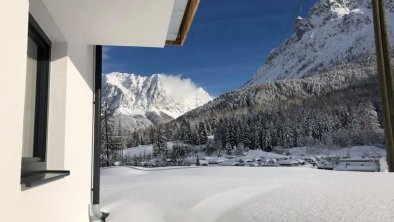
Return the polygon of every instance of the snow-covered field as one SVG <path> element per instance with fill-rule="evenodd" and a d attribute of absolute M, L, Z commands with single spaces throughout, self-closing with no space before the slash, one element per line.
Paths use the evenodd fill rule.
<path fill-rule="evenodd" d="M 151 154 L 153 151 L 153 145 L 140 145 L 137 147 L 129 148 L 124 150 L 124 155 L 126 156 L 133 157 L 135 155 L 143 155 L 144 153 L 147 154 Z"/>
<path fill-rule="evenodd" d="M 103 208 L 111 212 L 108 222 L 231 222 L 298 221 L 302 222 L 315 221 L 368 221 L 384 222 L 391 221 L 394 216 L 394 175 L 386 173 L 367 173 L 324 171 L 305 168 L 259 168 L 231 167 L 157 168 L 147 170 L 140 168 L 115 167 L 102 169 L 102 186 L 101 191 Z"/>

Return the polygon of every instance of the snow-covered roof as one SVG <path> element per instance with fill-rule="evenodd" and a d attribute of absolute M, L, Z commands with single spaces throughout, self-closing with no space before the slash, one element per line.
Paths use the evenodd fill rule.
<path fill-rule="evenodd" d="M 374 160 L 368 157 L 351 157 L 349 158 L 344 158 L 339 160 L 339 162 L 373 162 Z"/>
<path fill-rule="evenodd" d="M 281 160 L 277 162 L 278 164 L 283 165 L 291 165 L 298 164 L 299 162 L 295 160 L 289 159 L 285 160 Z"/>

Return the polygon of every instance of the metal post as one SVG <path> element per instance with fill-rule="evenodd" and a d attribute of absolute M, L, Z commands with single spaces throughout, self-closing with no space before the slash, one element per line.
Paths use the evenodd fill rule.
<path fill-rule="evenodd" d="M 102 46 L 98 44 L 95 48 L 95 57 L 94 86 L 94 137 L 93 160 L 92 197 L 92 204 L 90 207 L 90 221 L 104 221 L 109 215 L 109 213 L 103 212 L 100 209 L 100 156 L 101 134 L 101 86 L 102 64 Z"/>
<path fill-rule="evenodd" d="M 100 202 L 100 149 L 101 139 L 100 141 L 101 135 L 101 89 L 102 55 L 102 46 L 96 46 L 95 52 L 96 50 L 95 69 L 95 87 L 94 101 L 95 105 L 94 118 L 94 155 L 93 160 L 94 158 L 93 169 L 93 204 L 97 206 Z"/>
<path fill-rule="evenodd" d="M 376 51 L 379 80 L 380 85 L 383 108 L 384 120 L 384 125 L 386 142 L 387 154 L 387 160 L 390 172 L 394 172 L 394 136 L 393 132 L 394 120 L 394 85 L 392 73 L 391 60 L 391 50 L 389 42 L 387 27 L 387 22 L 384 5 L 384 0 L 372 0 L 375 35 L 376 45 Z"/>

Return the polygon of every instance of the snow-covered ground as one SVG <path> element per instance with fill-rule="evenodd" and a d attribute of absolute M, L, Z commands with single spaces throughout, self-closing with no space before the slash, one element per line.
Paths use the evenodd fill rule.
<path fill-rule="evenodd" d="M 323 221 L 368 221 L 384 222 L 391 221 L 394 216 L 394 175 L 386 173 L 367 173 L 324 171 L 305 168 L 270 168 L 214 167 L 180 168 L 175 169 L 161 168 L 146 170 L 140 168 L 115 167 L 102 169 L 102 186 L 101 191 L 103 208 L 110 211 L 109 222 L 233 222 L 290 221 L 294 222 Z"/>
<path fill-rule="evenodd" d="M 128 148 L 124 150 L 124 155 L 126 156 L 133 157 L 135 155 L 140 156 L 138 155 L 148 154 L 152 154 L 153 150 L 153 145 L 139 145 L 138 147 Z"/>
<path fill-rule="evenodd" d="M 254 159 L 260 157 L 260 158 L 263 157 L 267 159 L 274 158 L 279 158 L 284 156 L 282 155 L 281 155 L 269 152 L 265 152 L 261 150 L 251 150 L 246 154 L 248 155 L 241 157 L 244 159 Z"/>

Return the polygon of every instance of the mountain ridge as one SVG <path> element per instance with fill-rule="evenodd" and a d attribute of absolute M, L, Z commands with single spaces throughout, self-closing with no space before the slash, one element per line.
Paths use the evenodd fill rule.
<path fill-rule="evenodd" d="M 103 89 L 102 94 L 102 102 L 110 104 L 110 109 L 114 111 L 114 116 L 126 122 L 129 129 L 136 130 L 159 124 L 165 123 L 177 118 L 181 115 L 204 104 L 213 98 L 203 89 L 197 86 L 189 79 L 183 79 L 178 76 L 159 74 L 155 74 L 148 77 L 125 73 L 113 72 L 102 76 Z"/>
<path fill-rule="evenodd" d="M 270 81 L 301 78 L 315 74 L 320 69 L 326 69 L 342 60 L 367 54 L 375 53 L 375 43 L 373 25 L 373 18 L 371 5 L 371 1 L 365 0 L 321 0 L 312 7 L 307 18 L 298 17 L 296 20 L 296 28 L 294 34 L 287 40 L 276 48 L 271 51 L 264 63 L 258 70 L 251 80 L 246 83 L 244 87 Z M 389 22 L 389 29 L 392 43 L 394 43 L 394 23 L 389 21 L 394 21 L 394 0 L 386 0 L 387 14 L 387 19 Z"/>

